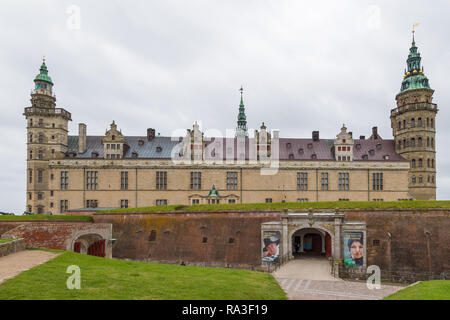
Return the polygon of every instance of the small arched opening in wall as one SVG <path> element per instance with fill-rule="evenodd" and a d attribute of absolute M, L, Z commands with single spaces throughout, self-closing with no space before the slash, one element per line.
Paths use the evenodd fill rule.
<path fill-rule="evenodd" d="M 321 228 L 301 228 L 292 232 L 290 236 L 290 245 L 291 257 L 295 258 L 299 258 L 307 256 L 314 257 L 322 257 L 331 258 L 333 254 L 333 247 L 334 237 L 327 231 Z"/>
<path fill-rule="evenodd" d="M 107 245 L 107 240 L 102 237 L 101 235 L 92 233 L 78 235 L 73 239 L 70 251 L 79 253 L 84 254 L 101 257 L 106 257 Z"/>

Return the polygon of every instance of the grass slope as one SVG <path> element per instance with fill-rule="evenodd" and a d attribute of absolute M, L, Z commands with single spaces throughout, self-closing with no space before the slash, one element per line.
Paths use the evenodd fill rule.
<path fill-rule="evenodd" d="M 0 244 L 6 243 L 9 242 L 16 240 L 14 239 L 0 239 Z"/>
<path fill-rule="evenodd" d="M 37 215 L 23 215 L 19 216 L 7 215 L 0 215 L 0 221 L 91 221 L 94 219 L 90 216 L 86 216 L 64 215 L 52 215 L 41 214 Z"/>
<path fill-rule="evenodd" d="M 4 300 L 11 299 L 72 299 L 91 300 L 138 299 L 161 300 L 190 299 L 196 300 L 217 299 L 231 300 L 242 299 L 262 299 L 267 300 L 278 299 L 286 299 L 285 294 L 271 274 L 240 270 L 181 266 L 145 263 L 141 262 L 107 259 L 95 257 L 70 252 L 66 252 L 50 261 L 24 272 L 15 277 L 0 284 L 0 299 Z M 66 282 L 70 274 L 65 273 L 69 265 L 78 265 L 81 270 L 81 290 L 67 290 Z"/>
<path fill-rule="evenodd" d="M 432 281 L 424 281 L 412 286 L 399 291 L 385 298 L 385 300 L 450 300 L 450 280 L 436 280 Z"/>
<path fill-rule="evenodd" d="M 346 202 L 337 201 L 335 202 L 309 202 L 305 203 L 299 202 L 275 203 L 257 203 L 235 204 L 200 205 L 194 205 L 188 206 L 180 205 L 158 206 L 149 207 L 131 208 L 98 211 L 97 214 L 112 213 L 140 213 L 163 212 L 196 212 L 233 211 L 270 210 L 278 210 L 289 209 L 293 210 L 310 209 L 372 209 L 406 209 L 410 208 L 415 209 L 446 208 L 450 208 L 450 201 L 406 201 L 384 202 L 367 201 L 363 202 L 354 201 Z"/>

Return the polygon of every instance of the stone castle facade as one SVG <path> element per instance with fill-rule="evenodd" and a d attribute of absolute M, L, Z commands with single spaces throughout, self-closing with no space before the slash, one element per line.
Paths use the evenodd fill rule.
<path fill-rule="evenodd" d="M 264 124 L 249 137 L 242 92 L 235 137 L 206 137 L 197 124 L 187 131 L 185 137 L 163 137 L 155 134 L 155 129 L 147 129 L 146 136 L 125 136 L 114 121 L 103 136 L 88 136 L 86 124 L 79 124 L 79 135 L 70 136 L 67 128 L 72 116 L 66 109 L 56 108 L 56 99 L 53 93 L 53 83 L 44 60 L 35 81 L 35 88 L 31 95 L 31 104 L 24 112 L 27 122 L 27 195 L 26 210 L 30 212 L 60 214 L 68 210 L 97 207 L 113 208 L 179 204 L 284 202 L 307 201 L 390 201 L 436 198 L 436 180 L 435 119 L 438 109 L 432 102 L 433 92 L 421 66 L 421 57 L 413 40 L 400 93 L 396 97 L 397 107 L 390 112 L 394 140 L 382 139 L 374 127 L 370 138 L 360 137 L 356 140 L 344 125 L 334 139 L 321 139 L 318 131 L 314 131 L 309 139 L 295 139 L 281 138 L 278 131 L 270 132 Z"/>

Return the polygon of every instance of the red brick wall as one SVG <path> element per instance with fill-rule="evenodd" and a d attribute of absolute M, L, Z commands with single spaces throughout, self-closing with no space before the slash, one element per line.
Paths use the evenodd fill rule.
<path fill-rule="evenodd" d="M 177 263 L 181 262 L 223 266 L 229 265 L 259 265 L 261 257 L 261 223 L 279 220 L 282 212 L 257 212 L 231 213 L 188 213 L 115 215 L 94 215 L 95 222 L 109 222 L 113 224 L 113 238 L 118 238 L 113 248 L 113 257 L 141 260 Z M 439 210 L 421 211 L 349 211 L 344 212 L 347 220 L 363 221 L 367 222 L 367 259 L 368 265 L 376 264 L 385 269 L 404 271 L 434 271 L 441 272 L 450 270 L 450 210 L 444 212 Z M 156 230 L 156 241 L 148 241 L 152 230 Z M 428 246 L 426 231 L 431 232 L 431 239 Z M 373 240 L 380 240 L 380 246 L 373 246 Z M 206 244 L 201 242 L 204 236 L 208 239 Z M 234 238 L 234 244 L 229 243 L 229 238 Z M 392 234 L 390 241 L 387 232 Z"/>
<path fill-rule="evenodd" d="M 70 248 L 72 242 L 77 235 L 83 233 L 93 233 L 103 235 L 110 234 L 111 225 L 105 224 L 97 224 L 90 222 L 59 222 L 37 221 L 35 222 L 0 222 L 0 236 L 3 238 L 25 238 L 26 247 L 46 248 L 53 249 L 66 250 Z"/>

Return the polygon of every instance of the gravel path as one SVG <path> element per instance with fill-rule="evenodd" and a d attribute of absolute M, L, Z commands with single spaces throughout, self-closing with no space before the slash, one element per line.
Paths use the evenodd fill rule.
<path fill-rule="evenodd" d="M 35 266 L 39 265 L 48 261 L 54 258 L 59 255 L 59 253 L 55 253 L 37 250 L 26 250 L 5 256 L 0 258 L 0 283 L 7 279 L 11 278 L 17 275 L 23 271 L 30 269 Z"/>

